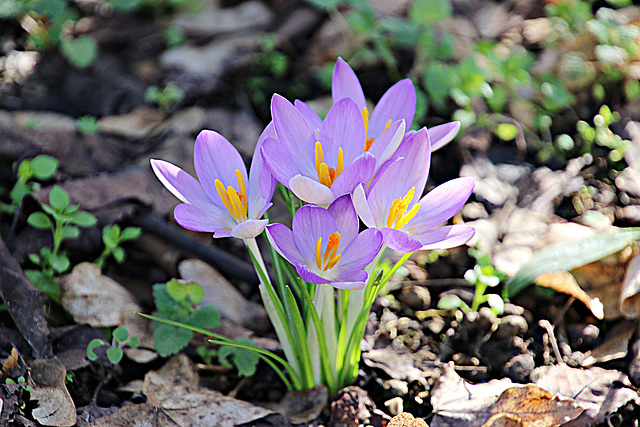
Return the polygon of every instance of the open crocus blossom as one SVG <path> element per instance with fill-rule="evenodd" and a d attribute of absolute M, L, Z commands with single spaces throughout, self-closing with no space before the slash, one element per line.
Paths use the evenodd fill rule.
<path fill-rule="evenodd" d="M 350 98 L 355 101 L 361 112 L 365 128 L 367 148 L 378 158 L 382 158 L 382 162 L 386 161 L 391 155 L 383 156 L 382 151 L 387 151 L 388 144 L 385 140 L 378 141 L 391 127 L 394 122 L 404 120 L 406 127 L 410 127 L 414 119 L 416 108 L 416 94 L 414 85 L 409 78 L 401 80 L 388 89 L 370 114 L 368 110 L 363 90 L 357 76 L 347 62 L 339 57 L 336 62 L 333 73 L 332 82 L 332 98 L 335 103 L 344 98 Z M 435 151 L 450 142 L 458 132 L 461 122 L 449 122 L 428 129 L 431 145 L 431 151 Z M 405 139 L 412 136 L 415 131 L 408 131 Z M 397 148 L 397 143 L 392 151 Z"/>
<path fill-rule="evenodd" d="M 358 219 L 350 197 L 346 195 L 337 199 L 326 209 L 320 206 L 306 205 L 300 208 L 294 215 L 291 230 L 282 224 L 272 224 L 267 227 L 267 236 L 273 247 L 294 266 L 302 279 L 310 283 L 319 284 L 328 283 L 339 289 L 360 289 L 365 287 L 368 275 L 363 269 L 377 256 L 382 244 L 382 236 L 378 230 L 368 229 L 358 234 Z"/>
<path fill-rule="evenodd" d="M 376 163 L 375 157 L 370 153 L 363 150 L 365 135 L 364 126 L 357 106 L 353 100 L 347 98 L 340 101 L 331 108 L 323 121 L 313 128 L 300 110 L 284 98 L 276 94 L 273 97 L 271 107 L 276 138 L 266 138 L 262 146 L 261 153 L 268 168 L 275 178 L 292 191 L 297 197 L 306 202 L 319 205 L 327 205 L 342 195 L 351 193 L 358 184 L 369 181 L 373 174 Z"/>
<path fill-rule="evenodd" d="M 454 247 L 465 243 L 475 234 L 472 227 L 463 225 L 439 226 L 458 212 L 470 196 L 474 186 L 474 178 L 460 178 L 449 181 L 437 187 L 420 199 L 428 177 L 430 159 L 429 138 L 427 131 L 424 127 L 402 143 L 395 154 L 396 158 L 389 161 L 375 177 L 367 191 L 363 185 L 359 185 L 353 193 L 353 199 L 356 211 L 367 227 L 380 229 L 383 235 L 385 244 L 393 250 L 406 253 L 422 249 L 442 249 Z"/>
<path fill-rule="evenodd" d="M 151 160 L 152 167 L 157 177 L 170 192 L 184 203 L 175 207 L 174 216 L 177 223 L 189 230 L 214 233 L 213 238 L 234 237 L 244 239 L 254 238 L 263 231 L 268 221 L 259 219 L 271 205 L 270 201 L 275 189 L 275 181 L 264 167 L 261 156 L 254 154 L 248 179 L 246 168 L 240 154 L 227 139 L 214 131 L 204 130 L 197 137 L 194 149 L 194 165 L 199 181 L 178 167 L 168 162 L 160 160 Z M 265 138 L 275 135 L 271 124 L 262 133 L 256 148 L 257 153 Z"/>

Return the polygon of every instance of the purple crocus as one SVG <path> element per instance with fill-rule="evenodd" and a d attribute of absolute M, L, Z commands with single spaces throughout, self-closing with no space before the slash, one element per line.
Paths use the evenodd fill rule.
<path fill-rule="evenodd" d="M 302 206 L 293 216 L 292 230 L 281 224 L 272 224 L 267 226 L 267 236 L 273 247 L 294 266 L 302 279 L 310 283 L 319 284 L 328 283 L 339 289 L 360 289 L 366 286 L 368 275 L 363 269 L 376 257 L 382 245 L 382 234 L 376 229 L 367 229 L 358 234 L 358 219 L 349 194 L 336 199 L 328 208 L 311 205 Z"/>
<path fill-rule="evenodd" d="M 309 124 L 308 117 L 286 99 L 277 94 L 273 96 L 271 105 L 275 137 L 266 138 L 261 150 L 264 161 L 273 176 L 304 202 L 320 205 L 328 205 L 341 195 L 348 194 L 359 184 L 370 180 L 374 172 L 376 160 L 372 154 L 363 150 L 365 134 L 364 127 L 358 107 L 352 99 L 344 99 L 335 104 L 328 113 L 324 121 L 314 123 L 313 127 Z"/>
<path fill-rule="evenodd" d="M 194 165 L 199 181 L 178 167 L 168 162 L 160 160 L 151 160 L 152 167 L 157 177 L 170 192 L 183 202 L 175 207 L 174 216 L 176 222 L 186 229 L 204 232 L 213 232 L 215 238 L 230 237 L 245 239 L 253 238 L 263 232 L 268 220 L 260 219 L 266 210 L 272 205 L 270 201 L 275 189 L 275 181 L 264 167 L 261 156 L 257 154 L 266 138 L 275 136 L 271 123 L 263 132 L 257 144 L 248 178 L 246 168 L 241 156 L 237 150 L 226 138 L 214 131 L 204 130 L 197 137 L 194 149 Z"/>
<path fill-rule="evenodd" d="M 381 98 L 369 116 L 367 105 L 362 87 L 356 75 L 349 65 L 340 56 L 336 62 L 333 73 L 332 84 L 332 98 L 335 103 L 344 98 L 350 98 L 355 101 L 362 114 L 365 127 L 366 138 L 368 149 L 378 158 L 382 158 L 385 162 L 391 155 L 384 157 L 382 151 L 388 151 L 384 141 L 378 141 L 379 137 L 397 121 L 404 120 L 407 127 L 411 126 L 415 115 L 416 105 L 416 94 L 414 85 L 409 78 L 401 80 L 389 88 Z M 431 151 L 435 151 L 450 142 L 457 133 L 460 127 L 460 122 L 449 122 L 428 129 L 431 145 Z M 404 139 L 408 139 L 416 131 L 408 131 Z"/>
<path fill-rule="evenodd" d="M 473 235 L 475 231 L 472 227 L 463 225 L 439 226 L 448 220 L 461 209 L 473 190 L 474 184 L 473 178 L 460 178 L 449 181 L 437 187 L 420 199 L 428 177 L 430 159 L 429 136 L 427 130 L 423 128 L 404 141 L 395 153 L 395 157 L 384 165 L 366 190 L 364 185 L 359 185 L 353 193 L 353 200 L 355 209 L 367 227 L 378 229 L 382 232 L 385 244 L 393 250 L 406 253 L 422 249 L 441 249 L 454 247 L 466 243 Z"/>

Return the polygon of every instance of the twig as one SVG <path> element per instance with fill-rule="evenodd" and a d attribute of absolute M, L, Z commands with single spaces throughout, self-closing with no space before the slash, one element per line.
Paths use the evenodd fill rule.
<path fill-rule="evenodd" d="M 554 351 L 555 355 L 559 365 L 564 365 L 565 363 L 560 352 L 554 332 L 553 327 L 549 321 L 545 319 L 539 321 L 539 325 L 543 327 L 548 332 L 550 342 Z"/>

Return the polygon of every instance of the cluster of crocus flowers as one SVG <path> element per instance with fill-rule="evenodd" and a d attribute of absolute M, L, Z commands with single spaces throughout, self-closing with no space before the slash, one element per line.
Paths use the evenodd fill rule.
<path fill-rule="evenodd" d="M 423 249 L 444 249 L 464 244 L 474 235 L 473 228 L 463 225 L 443 225 L 459 211 L 472 193 L 474 182 L 472 178 L 458 178 L 442 184 L 423 196 L 429 172 L 431 153 L 451 141 L 461 124 L 453 122 L 427 129 L 407 130 L 415 118 L 416 90 L 407 78 L 390 87 L 370 113 L 360 82 L 347 63 L 338 57 L 332 80 L 333 105 L 323 119 L 308 105 L 298 99 L 293 103 L 276 94 L 271 101 L 272 121 L 259 137 L 248 174 L 242 157 L 229 141 L 214 131 L 202 131 L 196 140 L 194 151 L 196 179 L 176 166 L 161 160 L 151 160 L 154 172 L 167 189 L 182 201 L 174 210 L 175 221 L 187 229 L 213 233 L 213 237 L 237 237 L 246 242 L 261 280 L 260 290 L 267 310 L 282 344 L 297 389 L 323 381 L 331 388 L 354 378 L 359 358 L 359 340 L 363 336 L 368 312 L 380 283 L 372 281 L 369 275 L 385 246 L 405 254 L 395 268 L 412 252 Z M 275 251 L 294 268 L 278 266 L 280 280 L 285 280 L 282 271 L 286 269 L 288 281 L 303 283 L 301 299 L 308 297 L 306 287 L 315 292 L 313 303 L 315 329 L 292 327 L 292 323 L 303 321 L 296 307 L 296 301 L 285 283 L 278 284 L 279 294 L 271 284 L 255 240 L 266 229 L 267 238 L 273 249 L 274 265 L 280 262 Z M 261 219 L 270 205 L 277 181 L 305 204 L 293 214 L 291 227 Z M 329 286 L 346 291 L 337 294 L 342 299 L 349 291 L 364 290 L 337 304 Z M 328 356 L 301 349 L 303 343 Z M 347 316 L 337 316 L 338 307 L 348 310 Z M 331 378 L 331 369 L 337 371 L 336 378 Z"/>

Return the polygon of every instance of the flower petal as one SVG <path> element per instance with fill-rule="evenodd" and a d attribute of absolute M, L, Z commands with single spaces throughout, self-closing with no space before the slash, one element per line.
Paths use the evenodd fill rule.
<path fill-rule="evenodd" d="M 416 106 L 416 98 L 415 87 L 410 79 L 403 79 L 395 84 L 386 91 L 374 109 L 370 118 L 368 135 L 373 136 L 378 136 L 382 131 L 386 125 L 387 121 L 391 120 L 392 123 L 398 120 L 404 119 L 407 127 L 410 127 L 413 122 Z"/>
<path fill-rule="evenodd" d="M 310 283 L 319 284 L 325 284 L 331 281 L 313 272 L 308 266 L 300 264 L 294 264 L 296 270 L 302 279 Z"/>
<path fill-rule="evenodd" d="M 365 135 L 363 122 L 361 113 L 354 101 L 349 98 L 344 98 L 339 101 L 329 110 L 321 128 L 318 137 L 322 144 L 325 161 L 330 167 L 337 163 L 339 147 L 343 149 L 344 159 L 345 166 L 350 163 L 364 151 Z"/>
<path fill-rule="evenodd" d="M 150 161 L 154 173 L 164 186 L 175 196 L 183 202 L 197 205 L 203 207 L 209 207 L 214 206 L 209 197 L 203 189 L 200 183 L 190 175 L 178 167 L 166 161 L 153 159 Z"/>
<path fill-rule="evenodd" d="M 432 127 L 428 129 L 429 137 L 431 145 L 431 151 L 433 152 L 441 148 L 450 142 L 457 134 L 460 128 L 461 123 L 458 120 L 453 122 L 446 123 L 436 126 Z"/>
<path fill-rule="evenodd" d="M 218 217 L 205 210 L 194 205 L 184 203 L 176 206 L 174 213 L 174 218 L 177 223 L 188 230 L 203 232 L 215 232 L 225 230 L 230 230 L 235 224 L 231 217 L 225 218 Z"/>
<path fill-rule="evenodd" d="M 352 200 L 355 208 L 358 215 L 366 226 L 370 228 L 376 227 L 375 221 L 368 203 L 363 184 L 357 186 L 352 195 Z"/>
<path fill-rule="evenodd" d="M 390 159 L 401 143 L 405 132 L 405 123 L 403 119 L 395 122 L 386 130 L 382 134 L 375 138 L 369 150 L 368 151 L 376 157 L 376 172 L 381 167 L 383 163 Z"/>
<path fill-rule="evenodd" d="M 231 232 L 231 236 L 236 238 L 243 239 L 247 239 L 254 238 L 262 233 L 268 223 L 268 219 L 258 220 L 249 219 L 238 224 L 232 228 Z"/>
<path fill-rule="evenodd" d="M 294 105 L 303 116 L 309 126 L 313 130 L 320 129 L 322 125 L 322 120 L 320 117 L 309 105 L 302 101 L 296 99 L 294 102 Z"/>
<path fill-rule="evenodd" d="M 266 231 L 267 237 L 271 245 L 275 248 L 278 253 L 290 262 L 299 264 L 305 262 L 305 261 L 297 247 L 294 241 L 293 232 L 284 225 L 276 223 L 277 224 L 271 224 L 266 227 Z"/>
<path fill-rule="evenodd" d="M 399 230 L 387 228 L 382 228 L 380 231 L 382 232 L 385 244 L 390 248 L 398 252 L 405 253 L 413 252 L 420 249 L 423 245 L 418 239 L 405 232 Z"/>
<path fill-rule="evenodd" d="M 474 177 L 464 177 L 451 180 L 444 183 L 432 190 L 419 201 L 421 205 L 415 216 L 403 229 L 408 232 L 415 235 L 425 232 L 438 226 L 452 217 L 462 208 L 472 193 L 475 183 Z"/>
<path fill-rule="evenodd" d="M 354 72 L 351 68 L 342 58 L 338 57 L 334 68 L 332 80 L 332 97 L 334 104 L 344 98 L 351 98 L 357 105 L 360 111 L 366 107 L 366 100 L 362 88 L 358 79 Z"/>
<path fill-rule="evenodd" d="M 226 209 L 216 190 L 214 183 L 217 179 L 221 181 L 225 187 L 232 186 L 237 189 L 238 185 L 235 170 L 240 170 L 245 182 L 248 182 L 246 168 L 241 156 L 235 147 L 225 138 L 217 132 L 208 130 L 202 130 L 196 139 L 194 150 L 194 163 L 196 172 L 204 190 L 213 202 L 222 209 Z"/>
<path fill-rule="evenodd" d="M 466 243 L 472 238 L 475 233 L 475 229 L 473 227 L 464 225 L 453 225 L 451 226 L 445 226 L 436 228 L 416 236 L 415 237 L 419 239 L 422 245 L 421 249 L 425 250 L 442 249 L 452 248 Z"/>
<path fill-rule="evenodd" d="M 371 178 L 376 164 L 376 160 L 372 153 L 364 152 L 351 163 L 345 169 L 341 174 L 337 176 L 331 188 L 331 190 L 336 197 L 351 193 L 357 185 L 368 182 Z"/>
<path fill-rule="evenodd" d="M 294 176 L 300 174 L 300 170 L 297 166 L 291 154 L 280 141 L 270 138 L 266 138 L 261 147 L 260 151 L 265 165 L 273 177 L 284 185 L 289 189 L 289 180 Z"/>
<path fill-rule="evenodd" d="M 273 122 L 269 123 L 260 136 L 255 147 L 249 172 L 249 184 L 247 189 L 248 205 L 248 217 L 254 219 L 258 219 L 264 212 L 265 205 L 270 202 L 276 187 L 276 181 L 264 163 L 263 157 L 261 153 L 262 146 L 267 138 L 272 138 L 276 137 Z"/>
<path fill-rule="evenodd" d="M 349 290 L 357 290 L 365 288 L 368 276 L 365 271 L 366 278 L 362 281 L 344 282 L 345 281 L 339 282 L 330 282 L 329 284 L 334 287 L 338 289 Z"/>
<path fill-rule="evenodd" d="M 373 228 L 369 228 L 357 235 L 344 250 L 340 259 L 334 269 L 339 278 L 346 273 L 361 270 L 371 263 L 380 250 L 383 242 L 383 237 L 379 230 Z"/>
<path fill-rule="evenodd" d="M 275 94 L 272 98 L 271 107 L 272 115 L 276 133 L 279 140 L 290 154 L 295 164 L 303 174 L 310 176 L 315 170 L 314 154 L 315 154 L 315 142 L 314 132 L 308 124 L 301 112 L 282 96 Z"/>
<path fill-rule="evenodd" d="M 338 248 L 338 252 L 341 252 L 342 248 L 346 247 L 358 234 L 359 226 L 358 218 L 350 196 L 348 195 L 343 195 L 332 202 L 328 209 L 334 218 L 337 226 L 337 230 L 341 235 L 340 247 Z"/>
<path fill-rule="evenodd" d="M 295 244 L 306 263 L 315 262 L 316 256 L 316 243 L 318 238 L 323 238 L 323 247 L 326 246 L 329 235 L 337 230 L 337 226 L 335 220 L 329 211 L 319 206 L 309 205 L 305 205 L 299 209 L 294 216 L 292 224 L 293 238 Z"/>
<path fill-rule="evenodd" d="M 298 174 L 290 179 L 287 186 L 300 199 L 308 203 L 319 205 L 329 205 L 336 197 L 330 188 L 310 178 Z"/>

